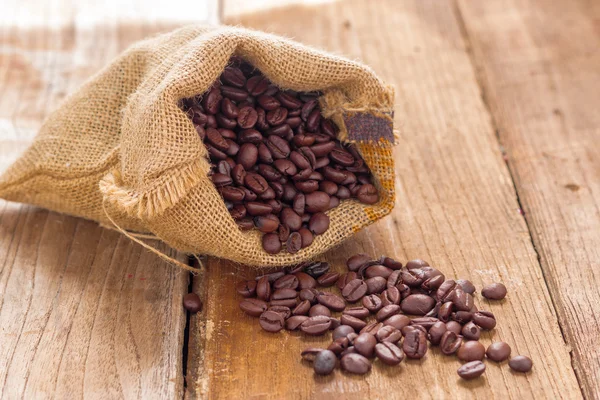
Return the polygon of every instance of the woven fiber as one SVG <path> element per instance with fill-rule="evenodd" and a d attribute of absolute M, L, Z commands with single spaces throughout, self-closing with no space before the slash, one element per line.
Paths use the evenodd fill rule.
<path fill-rule="evenodd" d="M 0 196 L 8 200 L 30 203 L 50 209 L 112 225 L 106 213 L 122 228 L 139 232 L 150 232 L 180 251 L 212 255 L 255 266 L 273 266 L 290 264 L 314 258 L 390 212 L 394 204 L 394 167 L 392 155 L 392 128 L 393 92 L 367 66 L 317 50 L 277 36 L 235 27 L 188 27 L 135 44 L 70 96 L 45 122 L 31 146 L 0 178 Z M 223 201 L 208 176 L 209 166 L 207 151 L 188 117 L 178 106 L 178 100 L 204 92 L 217 79 L 233 55 L 241 57 L 262 71 L 272 82 L 285 89 L 300 91 L 320 90 L 323 114 L 333 119 L 340 129 L 340 139 L 354 141 L 373 173 L 381 200 L 371 207 L 350 199 L 328 212 L 331 222 L 329 230 L 315 239 L 312 245 L 296 253 L 267 254 L 262 248 L 259 231 L 242 232 L 229 214 Z"/>

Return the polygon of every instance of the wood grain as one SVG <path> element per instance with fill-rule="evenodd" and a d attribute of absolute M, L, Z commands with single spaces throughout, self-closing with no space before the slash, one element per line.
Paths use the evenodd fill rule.
<path fill-rule="evenodd" d="M 423 361 L 406 362 L 399 368 L 385 367 L 376 362 L 372 372 L 365 377 L 350 376 L 339 371 L 328 377 L 315 377 L 309 367 L 300 363 L 299 352 L 310 344 L 327 345 L 327 339 L 312 339 L 285 332 L 275 335 L 261 331 L 256 319 L 244 316 L 238 308 L 239 299 L 233 288 L 237 280 L 254 275 L 254 270 L 214 259 L 209 259 L 204 282 L 196 285 L 206 298 L 204 314 L 195 318 L 190 334 L 188 398 L 341 398 L 580 398 L 581 394 L 571 366 L 568 349 L 563 340 L 551 300 L 525 221 L 520 213 L 512 181 L 501 154 L 490 116 L 483 102 L 469 54 L 451 1 L 382 1 L 351 0 L 317 7 L 295 6 L 233 18 L 229 22 L 286 35 L 307 43 L 363 60 L 397 88 L 396 123 L 402 133 L 396 150 L 398 199 L 395 210 L 391 215 L 324 256 L 337 270 L 342 270 L 346 258 L 353 253 L 387 254 L 402 260 L 418 257 L 426 258 L 450 277 L 470 278 L 479 288 L 486 283 L 501 281 L 508 286 L 510 295 L 504 302 L 492 303 L 478 299 L 480 307 L 495 312 L 499 322 L 492 338 L 509 342 L 515 354 L 527 354 L 535 361 L 534 371 L 526 376 L 512 373 L 507 366 L 490 363 L 484 379 L 468 382 L 461 382 L 455 373 L 459 363 L 455 358 L 441 356 L 435 348 Z M 483 344 L 490 344 L 491 335 L 484 335 Z"/>
<path fill-rule="evenodd" d="M 458 4 L 473 48 L 474 59 L 478 66 L 487 101 L 491 110 L 525 214 L 567 342 L 572 348 L 573 365 L 587 398 L 600 398 L 600 351 L 597 344 L 600 333 L 600 277 L 598 273 L 600 262 L 600 115 L 597 108 L 600 103 L 600 39 L 598 32 L 600 9 L 598 2 L 580 1 L 553 1 L 539 0 L 487 2 L 460 0 Z"/>

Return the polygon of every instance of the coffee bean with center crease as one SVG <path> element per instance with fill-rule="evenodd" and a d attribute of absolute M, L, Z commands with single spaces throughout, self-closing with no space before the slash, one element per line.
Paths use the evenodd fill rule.
<path fill-rule="evenodd" d="M 346 263 L 347 267 L 348 267 L 349 271 L 358 271 L 358 269 L 366 263 L 370 261 L 371 261 L 371 257 L 369 255 L 360 253 L 362 254 L 357 254 L 349 258 Z"/>
<path fill-rule="evenodd" d="M 305 360 L 309 362 L 314 362 L 314 360 L 319 352 L 323 351 L 323 349 L 321 348 L 306 348 L 301 352 L 301 356 L 303 360 Z"/>
<path fill-rule="evenodd" d="M 407 357 L 413 359 L 419 359 L 424 357 L 427 352 L 427 346 L 426 333 L 418 329 L 416 329 L 407 333 L 404 339 L 403 344 L 403 350 Z"/>
<path fill-rule="evenodd" d="M 367 318 L 370 314 L 370 312 L 367 308 L 358 306 L 360 307 L 355 307 L 347 308 L 343 311 L 343 315 L 348 315 L 356 318 L 363 319 Z"/>
<path fill-rule="evenodd" d="M 375 294 L 371 294 L 373 295 L 369 295 L 362 298 L 362 303 L 364 307 L 368 309 L 371 313 L 375 313 L 379 311 L 383 306 L 383 303 L 379 296 Z"/>
<path fill-rule="evenodd" d="M 385 364 L 393 366 L 399 364 L 404 358 L 404 353 L 399 347 L 392 343 L 386 342 L 378 343 L 375 347 L 375 354 L 379 360 Z"/>
<path fill-rule="evenodd" d="M 335 328 L 332 334 L 332 339 L 335 340 L 339 338 L 342 338 L 347 337 L 348 334 L 353 333 L 355 332 L 354 328 L 348 325 L 340 325 L 339 327 Z"/>
<path fill-rule="evenodd" d="M 332 293 L 324 292 L 326 293 L 320 293 L 317 297 L 317 301 L 328 308 L 333 311 L 343 311 L 346 305 L 344 299 L 337 295 Z"/>
<path fill-rule="evenodd" d="M 485 364 L 481 361 L 472 361 L 465 364 L 458 368 L 457 372 L 460 377 L 466 380 L 474 379 L 480 377 L 484 373 L 486 368 Z"/>
<path fill-rule="evenodd" d="M 292 311 L 293 316 L 294 315 L 307 315 L 311 307 L 311 304 L 309 300 L 302 300 Z"/>
<path fill-rule="evenodd" d="M 387 283 L 386 279 L 382 277 L 376 276 L 377 277 L 370 278 L 366 280 L 365 281 L 365 282 L 367 286 L 367 293 L 370 294 L 378 294 L 382 292 L 386 287 Z"/>
<path fill-rule="evenodd" d="M 255 295 L 257 282 L 255 281 L 241 281 L 237 284 L 236 289 L 236 291 L 244 297 L 251 297 Z"/>
<path fill-rule="evenodd" d="M 340 276 L 340 274 L 335 272 L 328 272 L 321 276 L 317 279 L 318 284 L 324 287 L 328 287 L 332 286 L 336 283 Z"/>
<path fill-rule="evenodd" d="M 370 371 L 371 367 L 371 362 L 365 357 L 360 354 L 356 353 L 350 353 L 343 355 L 340 361 L 340 365 L 344 371 L 355 374 L 365 374 Z"/>
<path fill-rule="evenodd" d="M 317 278 L 329 271 L 330 267 L 330 265 L 326 262 L 310 262 L 305 268 L 305 272 L 311 276 L 316 279 Z"/>
<path fill-rule="evenodd" d="M 411 319 L 411 325 L 417 325 L 421 326 L 427 330 L 427 331 L 436 323 L 440 321 L 437 318 L 433 317 L 420 317 L 416 318 Z"/>
<path fill-rule="evenodd" d="M 285 321 L 285 329 L 288 330 L 292 330 L 290 331 L 297 330 L 300 326 L 301 324 L 309 318 L 308 316 L 300 315 L 293 315 Z"/>
<path fill-rule="evenodd" d="M 336 285 L 341 292 L 345 286 L 351 281 L 355 279 L 357 279 L 357 274 L 354 272 L 349 272 L 342 275 L 341 275 L 336 284 Z"/>
<path fill-rule="evenodd" d="M 298 252 L 302 247 L 302 239 L 301 235 L 297 232 L 292 232 L 289 236 L 286 242 L 286 249 L 287 249 L 289 253 L 293 254 Z"/>
<path fill-rule="evenodd" d="M 264 300 L 249 298 L 240 302 L 239 307 L 243 311 L 247 314 L 254 317 L 258 317 L 268 309 L 267 304 Z"/>
<path fill-rule="evenodd" d="M 409 326 L 410 322 L 411 322 L 410 318 L 402 314 L 396 314 L 389 317 L 383 321 L 384 326 L 391 326 L 401 331 L 404 327 Z"/>
<path fill-rule="evenodd" d="M 275 333 L 280 331 L 284 326 L 284 319 L 281 314 L 274 311 L 266 311 L 260 315 L 259 322 L 261 326 L 265 331 Z"/>
<path fill-rule="evenodd" d="M 389 288 L 385 290 L 380 294 L 383 306 L 394 304 L 399 305 L 401 300 L 401 295 L 399 291 L 396 287 L 387 287 Z"/>
<path fill-rule="evenodd" d="M 483 329 L 488 330 L 493 329 L 496 325 L 496 321 L 495 317 L 491 312 L 487 311 L 480 311 L 473 313 L 472 321 Z"/>
<path fill-rule="evenodd" d="M 342 324 L 350 326 L 356 330 L 360 330 L 366 326 L 367 324 L 366 322 L 358 318 L 349 315 L 343 314 L 341 317 L 341 322 Z"/>
<path fill-rule="evenodd" d="M 414 294 L 405 298 L 401 303 L 402 311 L 407 314 L 416 315 L 424 315 L 432 309 L 435 305 L 435 300 L 428 295 L 420 294 Z"/>
<path fill-rule="evenodd" d="M 390 325 L 385 325 L 376 333 L 376 337 L 378 341 L 384 343 L 384 342 L 397 343 L 402 337 L 401 331 Z"/>
<path fill-rule="evenodd" d="M 284 276 L 278 279 L 274 282 L 273 283 L 273 289 L 280 289 L 284 288 L 295 289 L 298 287 L 299 283 L 298 278 L 294 275 L 284 275 Z"/>
<path fill-rule="evenodd" d="M 374 353 L 375 347 L 377 340 L 375 336 L 369 333 L 364 332 L 360 334 L 354 341 L 353 345 L 358 353 L 366 357 L 372 357 Z"/>
<path fill-rule="evenodd" d="M 298 288 L 302 290 L 305 289 L 312 289 L 316 287 L 317 283 L 315 279 L 311 276 L 306 273 L 302 272 L 298 272 L 294 274 L 297 277 L 298 281 Z"/>
<path fill-rule="evenodd" d="M 392 304 L 392 305 L 385 306 L 378 311 L 376 315 L 376 317 L 377 321 L 381 321 L 385 320 L 393 315 L 402 313 L 401 312 L 401 310 L 400 306 Z"/>
<path fill-rule="evenodd" d="M 345 286 L 342 291 L 342 296 L 348 301 L 353 303 L 361 299 L 366 294 L 368 289 L 367 284 L 363 281 L 358 279 L 354 279 Z"/>
<path fill-rule="evenodd" d="M 289 307 L 288 306 L 278 305 L 272 305 L 266 310 L 276 312 L 282 315 L 284 319 L 288 319 L 291 315 L 291 311 Z"/>
<path fill-rule="evenodd" d="M 329 317 L 321 315 L 311 317 L 305 321 L 300 325 L 300 330 L 306 334 L 315 336 L 323 334 L 329 330 L 331 323 Z"/>

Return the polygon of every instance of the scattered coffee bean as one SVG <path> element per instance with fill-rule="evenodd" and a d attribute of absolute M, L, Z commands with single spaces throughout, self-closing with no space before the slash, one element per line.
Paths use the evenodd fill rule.
<path fill-rule="evenodd" d="M 331 315 L 331 310 L 325 306 L 320 304 L 315 304 L 317 305 L 312 306 L 309 311 L 309 317 L 318 316 L 325 316 L 330 317 Z"/>
<path fill-rule="evenodd" d="M 202 310 L 202 303 L 198 295 L 194 293 L 187 293 L 183 298 L 183 305 L 186 310 L 194 314 Z"/>
<path fill-rule="evenodd" d="M 472 295 L 475 293 L 476 289 L 472 282 L 468 280 L 460 279 L 455 281 L 457 282 L 456 283 L 461 286 L 464 291 Z"/>
<path fill-rule="evenodd" d="M 258 299 L 249 298 L 242 301 L 239 305 L 240 309 L 249 315 L 255 317 L 259 317 L 262 313 L 266 311 L 268 307 L 266 302 L 262 300 Z"/>
<path fill-rule="evenodd" d="M 362 254 L 357 254 L 351 257 L 347 260 L 347 266 L 349 270 L 350 271 L 354 271 L 354 272 L 358 271 L 358 269 L 366 263 L 370 261 L 371 261 L 371 257 L 369 255 L 360 253 Z"/>
<path fill-rule="evenodd" d="M 399 347 L 392 343 L 388 342 L 384 342 L 376 344 L 375 349 L 375 354 L 384 364 L 391 365 L 398 365 L 404 358 L 404 353 Z"/>
<path fill-rule="evenodd" d="M 427 348 L 426 333 L 418 329 L 414 329 L 406 334 L 403 343 L 403 350 L 407 357 L 413 359 L 419 359 L 424 357 L 427 352 Z"/>
<path fill-rule="evenodd" d="M 427 337 L 431 344 L 434 345 L 439 345 L 443 336 L 443 335 L 447 330 L 446 324 L 442 321 L 438 321 L 432 325 L 428 332 L 428 336 Z"/>
<path fill-rule="evenodd" d="M 256 281 L 241 281 L 237 284 L 236 289 L 236 291 L 241 295 L 244 297 L 251 297 L 255 295 L 256 293 L 256 285 L 257 285 Z"/>
<path fill-rule="evenodd" d="M 472 321 L 467 323 L 463 326 L 463 327 L 461 331 L 463 337 L 468 340 L 479 340 L 481 331 L 479 327 L 474 323 Z"/>
<path fill-rule="evenodd" d="M 404 315 L 400 314 L 396 314 L 391 316 L 383 321 L 383 325 L 386 326 L 392 326 L 397 329 L 401 331 L 403 328 L 409 325 L 411 321 L 410 318 Z"/>
<path fill-rule="evenodd" d="M 467 341 L 463 343 L 456 353 L 458 358 L 462 361 L 468 361 L 483 360 L 485 353 L 485 347 L 479 342 L 474 340 L 472 341 Z"/>
<path fill-rule="evenodd" d="M 365 280 L 364 282 L 366 283 L 367 287 L 367 293 L 370 294 L 378 294 L 382 292 L 386 287 L 387 285 L 387 281 L 385 278 L 378 276 L 371 278 Z"/>
<path fill-rule="evenodd" d="M 320 277 L 322 275 L 328 272 L 330 268 L 329 264 L 325 262 L 313 262 L 308 264 L 305 268 L 305 272 L 312 277 L 316 279 Z"/>
<path fill-rule="evenodd" d="M 403 312 L 407 314 L 414 315 L 424 315 L 428 313 L 435 305 L 435 300 L 431 297 L 427 295 L 423 294 L 414 294 L 405 298 L 401 303 L 401 307 Z"/>
<path fill-rule="evenodd" d="M 378 295 L 374 294 L 370 295 L 369 295 L 362 298 L 362 303 L 364 307 L 368 309 L 371 313 L 375 313 L 379 311 L 383 306 L 383 303 L 381 299 Z"/>
<path fill-rule="evenodd" d="M 328 331 L 331 325 L 331 321 L 328 316 L 320 315 L 310 317 L 300 325 L 300 330 L 309 335 L 321 335 Z"/>
<path fill-rule="evenodd" d="M 462 336 L 460 336 L 453 331 L 447 330 L 442 336 L 440 343 L 440 349 L 443 354 L 447 355 L 451 355 L 455 353 L 460 347 L 462 343 Z"/>
<path fill-rule="evenodd" d="M 316 354 L 313 364 L 314 372 L 320 375 L 327 375 L 331 373 L 334 369 L 337 361 L 337 357 L 332 351 L 328 350 L 323 350 Z"/>
<path fill-rule="evenodd" d="M 362 355 L 369 358 L 373 356 L 375 347 L 376 343 L 377 345 L 377 340 L 375 336 L 369 333 L 364 332 L 358 335 L 353 344 L 357 352 Z"/>
<path fill-rule="evenodd" d="M 311 305 L 310 301 L 306 300 L 302 300 L 292 311 L 292 315 L 307 315 L 310 309 L 311 309 Z"/>
<path fill-rule="evenodd" d="M 458 368 L 457 372 L 460 377 L 466 380 L 474 379 L 480 377 L 484 373 L 486 368 L 484 363 L 481 361 L 472 361 L 465 364 Z"/>
<path fill-rule="evenodd" d="M 394 327 L 385 324 L 382 328 L 377 331 L 376 335 L 377 341 L 384 343 L 384 342 L 397 343 L 402 338 L 402 334 L 400 330 L 399 330 Z"/>
<path fill-rule="evenodd" d="M 461 333 L 462 328 L 461 324 L 455 321 L 450 321 L 446 323 L 446 327 L 448 331 L 454 332 L 456 335 L 460 335 Z"/>
<path fill-rule="evenodd" d="M 361 299 L 366 294 L 368 289 L 367 285 L 363 280 L 355 279 L 347 283 L 347 284 L 342 291 L 342 296 L 348 301 L 352 303 L 357 301 Z"/>
<path fill-rule="evenodd" d="M 510 356 L 511 352 L 511 348 L 507 343 L 503 342 L 493 342 L 488 348 L 486 352 L 487 358 L 493 361 L 499 362 L 507 360 Z"/>
<path fill-rule="evenodd" d="M 346 304 L 344 299 L 339 296 L 328 292 L 320 293 L 317 297 L 317 301 L 328 308 L 333 311 L 344 311 Z"/>
<path fill-rule="evenodd" d="M 493 300 L 500 300 L 504 299 L 507 293 L 506 286 L 501 283 L 494 283 L 487 285 L 483 288 L 481 292 L 482 296 L 488 299 Z"/>
<path fill-rule="evenodd" d="M 284 317 L 278 312 L 268 310 L 260 315 L 259 322 L 261 326 L 265 331 L 273 333 L 279 332 L 285 326 L 284 321 Z"/>
<path fill-rule="evenodd" d="M 349 333 L 353 333 L 355 332 L 354 328 L 348 325 L 340 325 L 339 327 L 335 328 L 332 334 L 332 339 L 335 340 L 339 338 L 347 337 Z"/>
<path fill-rule="evenodd" d="M 285 326 L 286 330 L 293 330 L 291 331 L 298 329 L 302 323 L 308 319 L 310 317 L 308 317 L 304 315 L 295 315 L 285 320 Z"/>
<path fill-rule="evenodd" d="M 365 374 L 370 371 L 371 367 L 371 362 L 365 357 L 357 353 L 350 352 L 344 355 L 343 355 L 340 361 L 340 364 L 343 370 L 350 373 L 359 374 Z M 350 348 L 346 349 L 350 351 Z"/>
<path fill-rule="evenodd" d="M 341 317 L 341 322 L 342 324 L 350 326 L 356 330 L 360 330 L 366 326 L 367 324 L 368 323 L 358 318 L 348 315 L 343 314 Z"/>
<path fill-rule="evenodd" d="M 510 359 L 508 364 L 510 368 L 517 372 L 521 372 L 525 373 L 530 371 L 531 370 L 533 365 L 532 361 L 529 357 L 520 355 L 514 357 Z"/>
<path fill-rule="evenodd" d="M 314 362 L 316 355 L 322 351 L 324 350 L 320 348 L 305 348 L 301 353 L 301 357 L 305 360 L 310 362 Z"/>
<path fill-rule="evenodd" d="M 401 313 L 401 309 L 399 305 L 396 305 L 392 304 L 382 308 L 377 312 L 376 317 L 377 321 L 381 321 L 385 320 L 394 315 L 397 314 Z"/>
<path fill-rule="evenodd" d="M 485 311 L 480 311 L 473 313 L 472 321 L 482 329 L 489 330 L 493 329 L 496 325 L 496 320 L 494 316 L 491 312 Z"/>
<path fill-rule="evenodd" d="M 369 310 L 367 308 L 363 307 L 353 307 L 349 308 L 346 308 L 342 313 L 342 315 L 348 315 L 356 318 L 363 319 L 367 318 L 370 314 Z"/>
<path fill-rule="evenodd" d="M 311 289 L 316 287 L 317 285 L 317 281 L 311 276 L 303 272 L 298 272 L 294 274 L 297 278 L 299 283 L 298 288 L 302 290 L 305 289 Z"/>
<path fill-rule="evenodd" d="M 338 280 L 341 274 L 333 272 L 328 272 L 317 279 L 318 284 L 324 287 L 329 287 L 334 285 Z"/>

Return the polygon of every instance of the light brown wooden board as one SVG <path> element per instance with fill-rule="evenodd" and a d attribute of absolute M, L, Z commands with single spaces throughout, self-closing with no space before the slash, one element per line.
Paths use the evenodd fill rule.
<path fill-rule="evenodd" d="M 188 398 L 330 398 L 351 399 L 374 398 L 580 398 L 581 394 L 526 224 L 521 214 L 511 179 L 502 157 L 490 116 L 483 101 L 452 1 L 377 1 L 352 0 L 315 7 L 293 6 L 237 18 L 228 21 L 293 37 L 300 41 L 363 60 L 397 88 L 396 125 L 402 133 L 396 151 L 398 196 L 396 208 L 391 215 L 324 256 L 338 270 L 342 270 L 346 258 L 353 253 L 387 254 L 403 260 L 418 257 L 426 258 L 450 277 L 470 278 L 479 288 L 485 283 L 502 280 L 508 287 L 510 296 L 504 301 L 493 304 L 478 298 L 479 307 L 495 312 L 499 322 L 492 338 L 509 342 L 515 354 L 527 354 L 535 361 L 534 371 L 526 376 L 512 373 L 507 366 L 489 363 L 485 378 L 469 382 L 461 382 L 456 374 L 459 362 L 434 350 L 422 361 L 403 362 L 402 367 L 392 368 L 375 363 L 373 371 L 366 377 L 349 376 L 338 371 L 327 377 L 314 377 L 311 369 L 300 362 L 299 351 L 312 344 L 327 345 L 328 339 L 312 339 L 285 332 L 274 335 L 261 331 L 257 320 L 246 316 L 239 309 L 234 284 L 240 279 L 254 275 L 252 270 L 210 258 L 204 282 L 195 284 L 206 300 L 204 313 L 193 320 L 188 367 Z M 491 343 L 490 335 L 485 334 L 482 342 Z"/>
<path fill-rule="evenodd" d="M 185 313 L 181 305 L 183 295 L 187 292 L 188 276 L 113 231 L 101 228 L 95 223 L 0 200 L 0 398 L 182 398 L 184 385 L 182 372 Z M 172 29 L 172 25 L 128 24 L 101 27 L 79 24 L 80 30 L 67 22 L 64 28 L 25 28 L 23 18 L 20 27 L 3 25 L 0 31 L 0 171 L 7 167 L 33 138 L 45 115 L 59 103 L 61 99 L 131 43 L 153 33 Z M 158 248 L 182 259 L 163 245 Z M 47 8 L 36 9 L 40 14 L 51 14 Z M 54 1 L 54 6 L 64 10 L 66 6 Z"/>
<path fill-rule="evenodd" d="M 600 6 L 598 2 L 583 1 L 509 0 L 498 2 L 460 0 L 458 4 L 471 43 L 481 82 L 498 131 L 499 138 L 506 151 L 508 161 L 533 239 L 568 343 L 573 349 L 573 363 L 586 397 L 600 399 L 600 360 L 598 346 L 600 335 L 600 209 L 600 37 L 598 29 Z"/>

